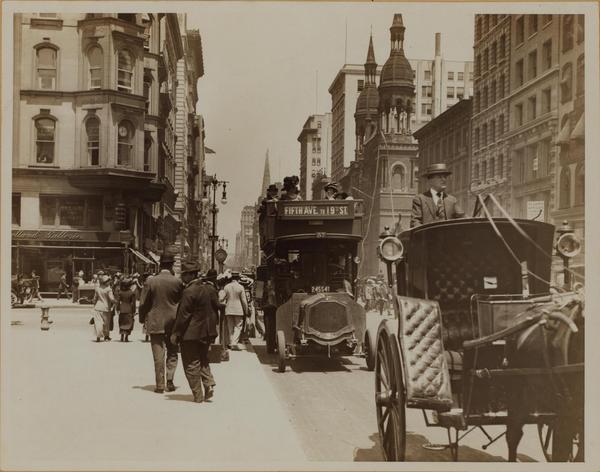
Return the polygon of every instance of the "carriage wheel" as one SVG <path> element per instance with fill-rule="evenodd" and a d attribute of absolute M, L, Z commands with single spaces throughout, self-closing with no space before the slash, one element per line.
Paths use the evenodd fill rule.
<path fill-rule="evenodd" d="M 538 424 L 538 435 L 544 456 L 547 462 L 583 462 L 583 434 L 578 432 L 573 435 L 563 432 L 556 432 L 553 424 Z"/>
<path fill-rule="evenodd" d="M 11 291 L 11 307 L 17 304 L 18 300 L 18 298 L 15 292 Z"/>
<path fill-rule="evenodd" d="M 405 457 L 406 437 L 404 396 L 399 353 L 396 336 L 380 329 L 377 346 L 377 352 L 375 362 L 375 383 L 376 391 L 375 396 L 378 428 L 384 454 L 385 461 L 404 461 Z"/>
<path fill-rule="evenodd" d="M 365 355 L 365 359 L 368 371 L 373 371 L 375 368 L 376 348 L 376 344 L 373 338 L 373 334 L 368 330 L 366 330 L 365 335 L 364 349 Z"/>
<path fill-rule="evenodd" d="M 285 335 L 283 331 L 280 329 L 277 333 L 277 339 L 278 361 L 278 371 L 283 373 L 286 369 L 286 348 Z"/>

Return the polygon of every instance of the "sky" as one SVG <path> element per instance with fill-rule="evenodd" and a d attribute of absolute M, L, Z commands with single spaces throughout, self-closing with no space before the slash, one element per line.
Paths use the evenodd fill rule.
<path fill-rule="evenodd" d="M 187 29 L 200 29 L 205 74 L 198 82 L 199 101 L 196 111 L 204 116 L 206 131 L 205 144 L 217 153 L 207 155 L 206 171 L 228 182 L 228 203 L 220 209 L 217 233 L 229 240 L 229 252 L 234 253 L 235 235 L 240 228 L 241 209 L 244 205 L 253 204 L 261 192 L 265 153 L 269 150 L 272 183 L 288 175 L 299 175 L 300 145 L 297 139 L 309 114 L 331 112 L 331 98 L 328 89 L 340 68 L 346 63 L 364 64 L 366 57 L 370 31 L 373 35 L 376 60 L 381 66 L 389 56 L 390 46 L 389 30 L 395 13 L 402 13 L 405 27 L 405 51 L 408 59 L 433 59 L 436 31 L 442 34 L 442 54 L 446 60 L 472 60 L 473 34 L 473 14 L 449 5 L 441 8 L 439 4 L 415 4 L 248 2 L 202 2 L 187 10 Z"/>

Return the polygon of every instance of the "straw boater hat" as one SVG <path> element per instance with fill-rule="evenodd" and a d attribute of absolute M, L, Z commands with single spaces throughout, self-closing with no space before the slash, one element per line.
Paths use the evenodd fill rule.
<path fill-rule="evenodd" d="M 429 177 L 435 175 L 449 175 L 453 173 L 446 167 L 448 166 L 444 163 L 436 163 L 428 166 L 425 171 L 422 175 L 425 177 Z"/>

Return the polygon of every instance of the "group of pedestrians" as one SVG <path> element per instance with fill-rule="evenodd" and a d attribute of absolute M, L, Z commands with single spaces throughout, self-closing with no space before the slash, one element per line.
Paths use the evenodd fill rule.
<path fill-rule="evenodd" d="M 139 305 L 139 319 L 146 324 L 146 331 L 149 335 L 155 370 L 155 392 L 160 394 L 176 390 L 173 380 L 178 362 L 178 353 L 181 349 L 183 369 L 193 394 L 194 401 L 199 403 L 211 398 L 214 393 L 215 382 L 210 367 L 208 357 L 210 346 L 217 337 L 219 303 L 217 290 L 215 285 L 217 274 L 215 270 L 209 270 L 203 280 L 200 279 L 200 266 L 192 261 L 183 261 L 180 280 L 173 273 L 174 257 L 164 253 L 160 261 L 160 273 L 146 280 Z"/>
<path fill-rule="evenodd" d="M 101 272 L 96 278 L 97 282 L 94 291 L 94 296 L 92 301 L 93 309 L 93 316 L 91 322 L 94 326 L 96 335 L 96 342 L 111 341 L 110 333 L 113 329 L 115 316 L 118 315 L 118 322 L 121 342 L 127 342 L 134 326 L 134 317 L 136 313 L 137 303 L 141 285 L 139 279 L 139 274 L 135 274 L 131 277 L 123 277 L 117 272 L 113 278 Z"/>
<path fill-rule="evenodd" d="M 382 277 L 369 277 L 362 280 L 359 286 L 359 299 L 364 305 L 366 311 L 377 310 L 382 314 L 390 308 L 391 298 L 391 294 L 389 288 L 384 281 Z"/>

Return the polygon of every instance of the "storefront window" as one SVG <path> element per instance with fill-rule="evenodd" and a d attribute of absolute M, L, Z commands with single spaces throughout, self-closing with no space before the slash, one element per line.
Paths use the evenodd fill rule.
<path fill-rule="evenodd" d="M 41 221 L 42 225 L 47 226 L 54 226 L 56 223 L 56 207 L 57 201 L 56 197 L 40 196 L 40 205 Z"/>
<path fill-rule="evenodd" d="M 78 227 L 84 226 L 85 201 L 83 198 L 73 197 L 61 198 L 59 209 L 59 224 L 62 226 L 71 226 Z"/>
<path fill-rule="evenodd" d="M 102 197 L 90 196 L 91 197 L 75 196 L 67 196 L 63 197 L 49 196 L 40 196 L 40 204 L 41 224 L 44 226 L 52 226 L 66 228 L 98 228 L 102 227 L 103 216 L 102 209 Z"/>

